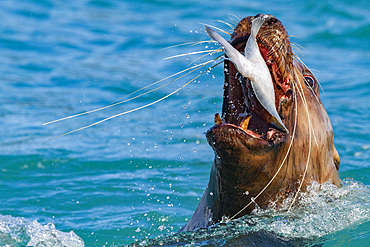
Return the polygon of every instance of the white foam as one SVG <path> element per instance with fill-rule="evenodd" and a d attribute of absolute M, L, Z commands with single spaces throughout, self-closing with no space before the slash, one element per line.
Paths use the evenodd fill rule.
<path fill-rule="evenodd" d="M 370 187 L 349 179 L 345 179 L 339 188 L 330 183 L 319 184 L 316 182 L 309 186 L 307 192 L 301 193 L 299 201 L 290 213 L 284 212 L 284 208 L 287 209 L 291 201 L 290 197 L 284 202 L 283 209 L 275 210 L 276 209 L 260 210 L 256 211 L 253 220 L 257 223 L 254 230 L 267 230 L 284 237 L 297 238 L 311 238 L 322 237 L 329 234 L 334 233 L 355 225 L 364 223 L 370 221 Z"/>
<path fill-rule="evenodd" d="M 315 182 L 309 187 L 306 192 L 300 194 L 296 203 L 288 213 L 287 211 L 292 201 L 294 195 L 292 195 L 283 202 L 278 209 L 272 207 L 268 209 L 256 209 L 252 214 L 236 220 L 231 221 L 225 224 L 219 224 L 207 229 L 203 229 L 193 232 L 184 232 L 170 236 L 159 236 L 151 240 L 144 239 L 139 244 L 143 246 L 161 243 L 176 246 L 177 243 L 184 245 L 194 242 L 200 245 L 208 243 L 218 244 L 222 242 L 237 239 L 241 236 L 248 236 L 252 234 L 257 244 L 263 243 L 264 238 L 259 239 L 263 242 L 258 242 L 258 235 L 253 235 L 253 233 L 266 232 L 276 239 L 275 245 L 280 243 L 280 238 L 284 241 L 305 241 L 314 243 L 317 241 L 322 241 L 322 237 L 337 233 L 343 230 L 350 229 L 355 226 L 370 222 L 370 187 L 359 182 L 349 179 L 344 179 L 340 188 L 330 183 L 319 184 Z"/>
<path fill-rule="evenodd" d="M 48 223 L 50 224 L 43 225 L 35 221 L 30 221 L 26 219 L 21 217 L 17 217 L 7 216 L 0 215 L 0 246 L 10 246 L 14 247 L 19 246 L 27 246 L 60 247 L 84 247 L 84 241 L 72 231 L 70 232 L 63 232 L 56 229 L 55 228 L 54 224 Z"/>

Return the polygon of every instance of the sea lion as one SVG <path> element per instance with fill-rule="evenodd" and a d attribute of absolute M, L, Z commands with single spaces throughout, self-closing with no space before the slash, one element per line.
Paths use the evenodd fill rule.
<path fill-rule="evenodd" d="M 270 114 L 260 103 L 251 85 L 251 79 L 241 75 L 231 59 L 224 59 L 225 80 L 222 113 L 222 118 L 216 113 L 215 124 L 206 134 L 208 142 L 214 151 L 215 156 L 210 175 L 209 183 L 197 208 L 191 219 L 180 231 L 185 231 L 208 227 L 220 222 L 225 217 L 229 219 L 235 219 L 252 212 L 256 204 L 261 208 L 266 208 L 273 203 L 277 205 L 288 196 L 295 196 L 313 181 L 322 182 L 329 181 L 338 186 L 340 181 L 338 170 L 340 162 L 340 158 L 334 146 L 334 137 L 331 122 L 320 98 L 318 81 L 310 70 L 293 54 L 288 34 L 281 22 L 275 16 L 259 14 L 242 19 L 234 30 L 230 42 L 239 52 L 243 52 L 251 32 L 252 21 L 257 18 L 264 18 L 264 22 L 256 37 L 259 50 L 267 66 L 272 79 L 275 96 L 275 107 L 287 131 L 281 131 L 274 125 Z"/>

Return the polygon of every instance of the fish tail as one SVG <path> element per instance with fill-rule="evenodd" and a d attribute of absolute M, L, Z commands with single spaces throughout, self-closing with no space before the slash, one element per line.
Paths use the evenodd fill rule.
<path fill-rule="evenodd" d="M 255 39 L 259 30 L 265 21 L 265 18 L 261 17 L 257 17 L 259 18 L 255 18 L 252 22 L 251 34 L 254 39 Z"/>

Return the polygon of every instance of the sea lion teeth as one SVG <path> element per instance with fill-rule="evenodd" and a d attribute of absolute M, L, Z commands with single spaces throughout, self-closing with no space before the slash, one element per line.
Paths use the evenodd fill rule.
<path fill-rule="evenodd" d="M 214 119 L 215 126 L 216 125 L 221 125 L 222 123 L 221 117 L 220 117 L 219 113 L 216 113 Z"/>
<path fill-rule="evenodd" d="M 247 115 L 249 116 L 246 116 L 242 122 L 241 121 L 240 127 L 246 131 L 247 131 L 248 125 L 249 127 L 249 123 L 251 116 L 252 115 Z"/>
<path fill-rule="evenodd" d="M 274 131 L 275 130 L 271 130 L 267 132 L 267 138 L 268 140 L 272 138 Z"/>

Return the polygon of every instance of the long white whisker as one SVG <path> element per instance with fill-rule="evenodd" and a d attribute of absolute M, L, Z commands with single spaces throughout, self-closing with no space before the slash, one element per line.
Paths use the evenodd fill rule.
<path fill-rule="evenodd" d="M 291 47 L 295 50 L 296 50 L 304 57 L 305 56 L 301 50 L 300 47 L 296 46 L 295 44 L 291 43 Z M 294 54 L 294 56 L 298 56 L 296 55 Z"/>
<path fill-rule="evenodd" d="M 304 47 L 303 46 L 298 44 L 299 43 L 292 42 L 290 43 L 304 50 L 309 53 L 309 51 Z"/>
<path fill-rule="evenodd" d="M 310 130 L 313 130 L 313 126 L 309 115 L 308 104 L 305 96 L 304 93 L 302 86 L 302 85 L 299 84 L 298 86 L 300 87 L 301 93 L 300 92 L 302 100 L 302 101 L 306 109 L 307 113 L 308 121 Z M 313 137 L 317 147 L 318 147 L 318 142 L 315 134 L 313 132 Z M 315 96 L 316 97 L 315 93 L 313 93 Z M 317 98 L 316 98 L 317 100 L 319 99 Z M 311 139 L 311 136 L 310 137 Z"/>
<path fill-rule="evenodd" d="M 211 54 L 206 54 L 201 56 L 189 63 L 189 67 L 192 63 L 193 64 L 197 61 L 203 58 L 204 57 L 208 56 Z M 212 60 L 214 60 L 215 61 L 222 57 L 223 56 L 225 55 L 223 54 L 219 56 Z M 221 49 L 220 51 L 222 51 Z M 211 55 L 213 55 L 212 53 Z"/>
<path fill-rule="evenodd" d="M 197 54 L 208 53 L 215 53 L 221 51 L 221 49 L 217 49 L 213 50 L 209 50 L 201 51 L 193 52 L 182 54 L 177 55 L 164 58 L 163 60 L 173 59 L 174 58 L 186 56 Z"/>
<path fill-rule="evenodd" d="M 233 30 L 234 30 L 234 26 L 229 23 L 226 22 L 221 20 L 214 20 L 217 22 L 222 23 L 228 26 Z"/>
<path fill-rule="evenodd" d="M 45 123 L 42 125 L 46 125 L 50 124 L 69 119 L 84 115 L 102 110 L 118 105 L 122 104 L 142 96 L 157 90 L 177 80 L 174 80 L 170 82 L 157 88 L 144 93 L 134 97 L 103 107 L 88 111 L 73 115 L 58 119 Z M 216 59 L 214 59 L 201 64 L 199 64 L 183 70 L 172 75 L 155 82 L 150 84 L 135 91 L 131 93 L 126 96 L 127 97 L 154 85 L 166 80 L 183 73 L 190 70 L 195 69 L 193 68 L 199 69 L 199 67 L 206 65 L 214 61 Z M 184 76 L 177 78 L 178 79 L 182 78 Z M 192 73 L 193 71 L 189 72 Z M 185 76 L 187 75 L 186 73 Z"/>
<path fill-rule="evenodd" d="M 220 28 L 216 27 L 212 25 L 201 23 L 200 24 L 211 27 L 222 32 L 231 36 L 233 34 L 231 34 L 228 32 L 227 32 L 224 30 Z"/>
<path fill-rule="evenodd" d="M 42 143 L 45 143 L 52 140 L 81 130 L 89 128 L 109 120 L 126 114 L 137 111 L 155 104 L 167 98 L 176 93 L 185 87 L 192 82 L 205 73 L 209 71 L 213 68 L 220 64 L 222 62 L 219 62 L 208 69 L 204 71 L 182 86 L 172 92 L 161 98 L 157 100 L 137 108 L 126 111 L 112 116 L 108 117 L 96 122 L 86 126 L 70 131 L 58 136 L 49 139 Z"/>
<path fill-rule="evenodd" d="M 312 144 L 312 135 L 313 130 L 311 120 L 310 120 L 308 107 L 305 96 L 304 95 L 303 89 L 301 88 L 302 92 L 299 92 L 299 90 L 297 90 L 301 96 L 302 100 L 303 103 L 304 101 L 306 111 L 307 113 L 307 117 L 309 124 L 309 148 L 307 158 L 307 162 L 305 168 L 305 170 L 303 174 L 302 179 L 299 186 L 297 191 L 288 209 L 288 213 L 290 210 L 297 198 L 299 193 L 300 192 L 303 185 L 304 179 L 305 179 L 308 168 L 308 167 L 310 160 L 310 156 Z M 301 85 L 297 85 L 300 87 L 302 86 Z"/>
<path fill-rule="evenodd" d="M 314 91 L 312 87 L 308 86 L 307 86 L 312 93 L 315 97 L 317 102 L 320 104 L 320 101 L 318 97 Z M 300 71 L 299 73 L 303 78 L 303 75 Z"/>
<path fill-rule="evenodd" d="M 237 23 L 239 23 L 241 20 L 239 17 L 234 14 L 228 14 L 230 20 L 231 19 L 233 21 L 235 21 Z M 236 18 L 238 20 L 236 21 L 235 20 L 231 18 L 231 16 Z"/>
<path fill-rule="evenodd" d="M 183 43 L 167 47 L 160 49 L 160 51 L 181 46 L 190 45 L 192 46 L 205 43 L 214 43 L 214 41 L 208 40 L 206 41 L 201 41 L 191 42 Z"/>

